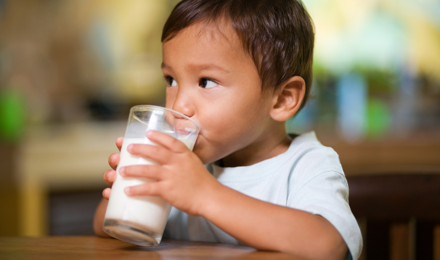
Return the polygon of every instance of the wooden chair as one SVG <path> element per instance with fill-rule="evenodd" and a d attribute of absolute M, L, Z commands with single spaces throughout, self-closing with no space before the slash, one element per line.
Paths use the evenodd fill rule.
<path fill-rule="evenodd" d="M 373 174 L 375 175 L 353 176 L 347 177 L 350 191 L 349 202 L 354 215 L 358 219 L 364 238 L 364 248 L 361 259 L 376 260 L 388 259 L 395 260 L 409 260 L 440 259 L 440 174 Z"/>

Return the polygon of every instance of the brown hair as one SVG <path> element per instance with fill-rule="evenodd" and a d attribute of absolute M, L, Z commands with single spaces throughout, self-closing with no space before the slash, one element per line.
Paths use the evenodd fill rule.
<path fill-rule="evenodd" d="M 226 18 L 230 22 L 243 44 L 244 48 L 252 58 L 259 72 L 262 83 L 262 90 L 275 89 L 288 79 L 294 76 L 301 76 L 306 82 L 306 94 L 301 106 L 303 107 L 308 97 L 312 81 L 312 70 L 314 39 L 314 29 L 312 21 L 301 1 L 293 0 L 182 0 L 174 9 L 170 15 L 163 29 L 162 42 L 170 40 L 182 30 L 187 27 L 198 22 L 216 22 Z"/>

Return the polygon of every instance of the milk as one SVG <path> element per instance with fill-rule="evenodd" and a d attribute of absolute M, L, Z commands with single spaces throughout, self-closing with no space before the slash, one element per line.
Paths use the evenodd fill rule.
<path fill-rule="evenodd" d="M 160 197 L 152 196 L 127 196 L 124 191 L 125 188 L 142 184 L 148 182 L 154 182 L 155 180 L 144 178 L 122 177 L 119 173 L 120 167 L 132 165 L 144 165 L 155 164 L 151 161 L 137 156 L 132 155 L 127 151 L 127 147 L 131 144 L 145 144 L 156 145 L 146 138 L 125 138 L 121 149 L 119 165 L 116 170 L 117 174 L 116 179 L 113 185 L 107 210 L 105 215 L 104 230 L 111 235 L 120 239 L 139 245 L 156 245 L 160 243 L 163 231 L 166 224 L 171 206 L 165 200 Z M 186 144 L 189 149 L 192 149 L 194 145 L 194 140 L 181 140 Z M 147 236 L 140 235 L 143 233 L 147 234 Z M 149 241 L 146 244 L 145 240 Z"/>
<path fill-rule="evenodd" d="M 161 237 L 165 226 L 170 209 L 170 205 L 166 201 L 159 197 L 151 196 L 134 196 L 130 197 L 125 194 L 124 189 L 127 187 L 139 185 L 148 182 L 152 182 L 153 180 L 142 178 L 122 177 L 119 173 L 120 167 L 131 165 L 146 165 L 155 163 L 140 157 L 131 155 L 127 150 L 128 145 L 135 143 L 152 144 L 147 138 L 125 138 L 121 149 L 119 165 L 116 170 L 117 174 L 116 179 L 112 187 L 110 198 L 105 217 L 106 220 L 117 220 L 125 222 L 129 225 L 133 225 L 140 230 L 146 230 L 154 236 Z"/>

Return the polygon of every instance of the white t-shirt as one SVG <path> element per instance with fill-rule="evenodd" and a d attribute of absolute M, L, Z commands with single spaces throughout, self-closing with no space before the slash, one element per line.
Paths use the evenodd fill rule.
<path fill-rule="evenodd" d="M 362 236 L 357 222 L 350 209 L 348 202 L 348 185 L 337 155 L 333 149 L 322 145 L 317 139 L 314 133 L 310 132 L 299 136 L 294 139 L 286 152 L 277 156 L 247 167 L 221 167 L 214 165 L 207 167 L 220 183 L 251 197 L 278 205 L 298 209 L 322 216 L 328 220 L 340 233 L 347 245 L 353 259 L 358 259 L 362 249 Z M 173 208 L 168 221 L 165 234 L 167 238 L 236 244 L 242 244 L 238 240 L 227 234 L 203 217 L 187 215 Z"/>

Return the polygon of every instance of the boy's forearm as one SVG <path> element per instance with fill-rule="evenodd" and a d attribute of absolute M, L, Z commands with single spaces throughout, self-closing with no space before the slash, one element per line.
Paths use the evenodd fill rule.
<path fill-rule="evenodd" d="M 201 212 L 201 215 L 226 232 L 244 243 L 258 249 L 280 251 L 290 253 L 306 259 L 344 259 L 347 251 L 347 247 L 338 231 L 325 219 L 319 216 L 295 209 L 279 206 L 254 199 L 222 185 L 219 185 L 216 192 L 211 193 L 205 202 L 204 208 Z"/>
<path fill-rule="evenodd" d="M 95 212 L 93 225 L 95 234 L 99 236 L 105 237 L 109 237 L 109 235 L 103 231 L 103 227 L 102 229 L 105 213 L 107 208 L 108 200 L 104 198 L 103 197 L 97 208 Z"/>

